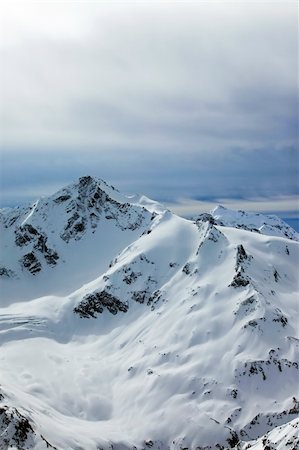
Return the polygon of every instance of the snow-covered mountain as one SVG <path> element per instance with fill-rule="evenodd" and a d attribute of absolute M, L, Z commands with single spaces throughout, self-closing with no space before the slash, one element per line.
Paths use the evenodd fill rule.
<path fill-rule="evenodd" d="M 176 216 L 159 204 L 141 196 L 125 196 L 102 181 L 83 176 L 78 181 L 48 198 L 41 199 L 33 205 L 2 211 L 1 217 L 0 400 L 0 449 L 115 450 L 151 449 L 155 450 L 284 449 L 295 450 L 299 446 L 298 340 L 298 234 L 278 218 L 231 211 L 221 207 L 192 221 Z"/>
<path fill-rule="evenodd" d="M 236 211 L 219 206 L 218 206 L 209 214 L 201 214 L 198 218 L 199 220 L 210 221 L 214 224 L 229 227 L 233 227 L 272 236 L 277 236 L 286 237 L 292 240 L 298 240 L 299 236 L 298 233 L 282 220 L 275 216 L 271 215 L 264 215 L 256 213 L 250 213 L 240 210 Z"/>
<path fill-rule="evenodd" d="M 81 178 L 75 183 L 61 190 L 49 198 L 43 198 L 31 205 L 3 210 L 0 216 L 1 238 L 0 247 L 1 252 L 0 267 L 0 275 L 6 279 L 13 279 L 14 283 L 5 283 L 4 288 L 5 298 L 11 300 L 55 293 L 61 295 L 68 294 L 88 281 L 92 280 L 104 271 L 110 261 L 118 252 L 137 239 L 140 235 L 148 230 L 154 217 L 164 207 L 142 196 L 124 196 L 101 180 L 96 180 L 88 176 Z"/>

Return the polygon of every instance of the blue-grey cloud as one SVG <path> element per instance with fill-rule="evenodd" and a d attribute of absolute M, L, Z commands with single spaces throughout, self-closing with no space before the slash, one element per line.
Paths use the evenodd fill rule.
<path fill-rule="evenodd" d="M 71 154 L 67 152 L 55 152 L 39 155 L 34 152 L 15 151 L 6 155 L 3 162 L 2 191 L 7 194 L 2 197 L 2 204 L 10 205 L 18 202 L 21 192 L 24 199 L 32 200 L 40 195 L 50 194 L 56 188 L 70 182 L 81 175 L 88 173 L 106 180 L 125 192 L 139 192 L 164 202 L 174 202 L 179 197 L 197 200 L 207 200 L 217 202 L 217 199 L 226 198 L 244 199 L 248 198 L 299 195 L 297 179 L 297 152 L 293 147 L 277 150 L 261 148 L 253 150 L 235 149 L 222 153 L 214 152 L 206 153 L 174 151 L 170 153 L 161 149 L 159 156 L 143 151 L 139 154 L 129 149 L 120 151 L 98 152 L 79 149 Z"/>
<path fill-rule="evenodd" d="M 197 2 L 162 2 L 157 3 L 126 4 L 102 2 L 78 3 L 49 3 L 6 6 L 3 10 L 5 17 L 0 53 L 5 70 L 0 81 L 2 102 L 1 161 L 2 205 L 13 204 L 47 193 L 85 173 L 101 177 L 126 191 L 139 191 L 159 200 L 173 202 L 180 197 L 199 199 L 270 197 L 298 195 L 297 29 L 296 2 Z"/>

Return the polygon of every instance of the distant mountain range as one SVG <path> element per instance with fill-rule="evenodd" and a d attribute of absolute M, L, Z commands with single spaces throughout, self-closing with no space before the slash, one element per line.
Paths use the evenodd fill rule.
<path fill-rule="evenodd" d="M 65 450 L 222 450 L 226 449 L 277 450 L 296 450 L 299 445 L 298 278 L 299 234 L 278 217 L 228 210 L 221 206 L 190 221 L 173 214 L 161 204 L 139 195 L 125 196 L 101 180 L 86 176 L 51 196 L 27 206 L 1 210 L 0 273 L 1 282 L 0 331 L 0 450 L 50 449 Z"/>

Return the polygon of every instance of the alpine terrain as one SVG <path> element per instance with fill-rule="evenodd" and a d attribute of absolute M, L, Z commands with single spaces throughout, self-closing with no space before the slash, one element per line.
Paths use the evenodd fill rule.
<path fill-rule="evenodd" d="M 299 235 L 278 217 L 229 210 L 219 206 L 213 211 L 190 220 L 177 216 L 158 203 L 139 195 L 125 196 L 101 180 L 86 176 L 51 196 L 27 206 L 1 210 L 0 273 L 1 277 L 0 338 L 0 450 L 52 449 L 63 450 L 217 450 L 225 449 L 294 450 L 299 448 L 299 433 L 298 290 Z"/>

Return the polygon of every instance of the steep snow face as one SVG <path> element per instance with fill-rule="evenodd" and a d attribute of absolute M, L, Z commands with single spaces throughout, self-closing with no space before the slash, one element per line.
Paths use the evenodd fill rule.
<path fill-rule="evenodd" d="M 108 265 L 110 261 L 117 253 L 147 230 L 153 218 L 162 211 L 162 206 L 143 197 L 134 196 L 126 197 L 102 181 L 87 177 L 81 177 L 78 182 L 65 188 L 48 198 L 42 198 L 31 206 L 3 211 L 1 215 L 1 247 L 0 274 L 3 292 L 7 300 L 16 300 L 32 298 L 32 295 L 63 294 L 70 292 L 100 274 Z M 10 279 L 14 280 L 15 289 L 11 289 Z M 33 283 L 32 275 L 36 276 Z"/>
<path fill-rule="evenodd" d="M 286 223 L 274 215 L 266 215 L 251 213 L 239 210 L 238 211 L 225 208 L 222 206 L 218 206 L 209 214 L 203 214 L 199 216 L 199 220 L 210 220 L 215 224 L 221 225 L 229 227 L 240 228 L 250 231 L 252 231 L 267 235 L 286 237 L 293 240 L 299 240 L 299 234 Z"/>
<path fill-rule="evenodd" d="M 65 295 L 35 298 L 33 287 L 30 301 L 3 304 L 0 310 L 0 449 L 38 449 L 55 448 L 61 450 L 135 450 L 148 449 L 161 450 L 278 449 L 295 449 L 298 444 L 298 354 L 299 346 L 297 320 L 299 287 L 296 267 L 298 262 L 299 243 L 284 236 L 270 236 L 230 226 L 216 225 L 211 218 L 193 222 L 174 215 L 154 203 L 136 196 L 130 206 L 147 215 L 144 224 L 137 230 L 122 230 L 115 220 L 109 221 L 116 230 L 115 234 L 136 233 L 133 239 L 123 243 L 108 263 L 99 266 L 98 272 Z M 78 239 L 74 238 L 62 245 L 88 245 L 89 239 L 99 231 L 101 219 L 94 233 L 92 227 Z M 39 272 L 26 274 L 33 285 L 43 274 Z M 88 265 L 90 255 L 80 251 L 81 266 Z M 47 265 L 48 274 L 63 267 Z M 74 266 L 73 278 L 77 278 L 80 266 Z M 14 285 L 14 279 L 6 277 L 6 284 Z M 65 219 L 58 230 L 63 234 Z M 37 229 L 35 221 L 29 223 Z M 71 257 L 65 264 L 71 264 Z"/>

